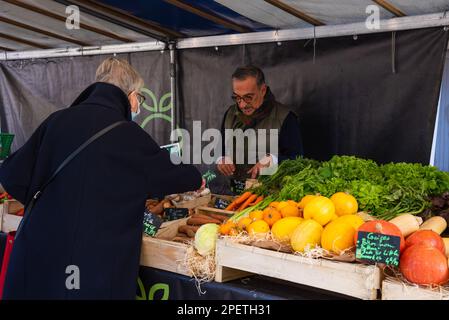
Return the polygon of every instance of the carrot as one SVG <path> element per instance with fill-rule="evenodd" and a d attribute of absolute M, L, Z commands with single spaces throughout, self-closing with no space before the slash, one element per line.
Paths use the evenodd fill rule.
<path fill-rule="evenodd" d="M 258 195 L 251 195 L 238 209 L 237 211 L 241 211 L 250 205 L 250 203 L 251 203 L 256 200 L 257 196 Z"/>
<path fill-rule="evenodd" d="M 255 201 L 249 204 L 249 206 L 253 206 L 257 204 L 263 200 L 264 198 L 264 196 L 259 196 Z"/>
<path fill-rule="evenodd" d="M 249 198 L 252 194 L 253 193 L 249 192 L 250 191 L 244 193 L 236 199 L 229 205 L 228 206 L 225 210 L 233 211 L 231 210 L 233 210 L 240 205 Z"/>

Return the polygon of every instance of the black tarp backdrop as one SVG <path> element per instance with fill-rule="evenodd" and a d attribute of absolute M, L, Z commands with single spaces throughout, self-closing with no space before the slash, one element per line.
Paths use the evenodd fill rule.
<path fill-rule="evenodd" d="M 252 63 L 264 69 L 267 83 L 279 101 L 290 106 L 299 116 L 304 146 L 305 156 L 325 161 L 333 155 L 354 155 L 375 160 L 381 163 L 405 161 L 429 164 L 438 99 L 447 44 L 447 33 L 442 27 L 396 32 L 394 43 L 391 32 L 384 33 L 333 38 L 317 39 L 314 51 L 313 40 L 307 40 L 235 46 L 189 49 L 179 51 L 180 65 L 180 105 L 185 115 L 185 124 L 190 130 L 193 120 L 202 120 L 202 128 L 219 128 L 224 112 L 232 102 L 231 74 L 237 66 Z M 218 188 L 224 180 L 220 178 L 214 186 Z"/>
<path fill-rule="evenodd" d="M 48 115 L 57 110 L 66 107 L 89 85 L 94 82 L 96 68 L 108 55 L 55 58 L 15 61 L 4 61 L 0 63 L 0 112 L 2 132 L 10 132 L 16 134 L 13 147 L 14 151 L 23 144 L 37 127 Z M 152 51 L 117 55 L 116 57 L 127 60 L 137 69 L 144 79 L 146 100 L 136 121 L 140 124 L 144 124 L 144 129 L 151 134 L 159 144 L 168 144 L 169 140 L 171 127 L 170 122 L 170 113 L 171 103 L 169 70 L 169 52 Z"/>
<path fill-rule="evenodd" d="M 202 130 L 220 127 L 224 112 L 231 103 L 231 74 L 237 66 L 250 63 L 258 65 L 265 71 L 267 82 L 279 101 L 290 106 L 299 116 L 306 157 L 325 160 L 336 154 L 347 154 L 373 159 L 380 162 L 401 161 L 429 163 L 438 98 L 447 43 L 447 32 L 442 28 L 425 29 L 396 32 L 394 45 L 391 32 L 365 35 L 318 39 L 314 50 L 314 40 L 307 40 L 272 43 L 179 50 L 178 111 L 183 116 L 178 118 L 182 126 L 191 131 L 193 120 L 201 120 Z M 73 57 L 0 62 L 0 114 L 3 131 L 17 134 L 13 150 L 23 144 L 42 120 L 52 112 L 69 104 L 93 80 L 96 67 L 106 55 Z M 170 112 L 171 104 L 169 74 L 169 52 L 154 51 L 117 55 L 130 61 L 144 76 L 146 103 L 138 120 L 160 145 L 170 143 Z M 212 183 L 212 190 L 220 193 L 228 191 L 220 188 L 226 180 L 221 176 Z M 199 164 L 199 169 L 203 172 L 215 166 Z"/>

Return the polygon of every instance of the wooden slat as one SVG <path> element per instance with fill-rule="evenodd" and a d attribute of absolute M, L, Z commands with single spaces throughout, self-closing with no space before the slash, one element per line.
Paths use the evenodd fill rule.
<path fill-rule="evenodd" d="M 311 24 L 315 26 L 321 26 L 326 24 L 313 17 L 291 6 L 286 4 L 279 0 L 263 0 L 266 2 L 290 14 Z"/>
<path fill-rule="evenodd" d="M 219 17 L 214 14 L 206 12 L 202 10 L 184 2 L 180 0 L 164 0 L 164 1 L 184 10 L 199 16 L 203 18 L 225 27 L 232 30 L 243 33 L 250 32 L 253 31 L 221 17 Z"/>
<path fill-rule="evenodd" d="M 65 23 L 66 21 L 66 16 L 61 16 L 50 11 L 42 9 L 38 7 L 16 0 L 2 0 L 6 2 L 20 7 L 40 14 L 45 16 L 51 18 L 61 21 Z M 127 43 L 133 42 L 132 40 L 128 39 L 107 31 L 88 25 L 84 23 L 80 23 L 80 28 L 91 31 L 98 34 Z"/>
<path fill-rule="evenodd" d="M 396 16 L 398 17 L 402 17 L 406 16 L 406 14 L 398 8 L 392 4 L 385 0 L 371 0 L 375 3 L 382 7 L 386 10 L 392 13 Z"/>
<path fill-rule="evenodd" d="M 372 300 L 377 299 L 378 291 L 380 289 L 382 277 L 379 268 L 375 266 L 352 263 L 330 261 L 323 259 L 315 259 L 303 257 L 297 255 L 263 249 L 255 247 L 235 243 L 231 240 L 225 239 L 218 239 L 216 246 L 216 258 L 217 268 L 230 268 L 263 275 L 300 284 L 314 287 L 335 292 L 342 294 L 359 298 Z"/>
<path fill-rule="evenodd" d="M 135 16 L 123 10 L 109 6 L 105 4 L 90 0 L 72 0 L 73 3 L 78 3 L 95 9 L 100 11 L 105 14 L 109 14 L 136 24 L 140 26 L 157 32 L 168 37 L 174 38 L 178 38 L 185 37 L 183 33 L 161 26 L 154 22 L 146 19 L 145 20 Z"/>
<path fill-rule="evenodd" d="M 3 51 L 16 51 L 12 49 L 7 47 L 1 46 L 0 45 L 0 50 Z"/>
<path fill-rule="evenodd" d="M 86 46 L 91 45 L 85 42 L 70 38 L 44 30 L 17 21 L 4 17 L 0 17 L 0 22 L 2 22 L 16 26 L 20 28 L 24 29 L 38 33 L 54 38 L 62 40 L 66 42 L 77 44 L 81 46 Z"/>
<path fill-rule="evenodd" d="M 8 35 L 3 33 L 0 33 L 0 38 L 2 38 L 10 40 L 15 42 L 25 44 L 34 47 L 42 49 L 49 49 L 50 47 L 44 45 L 31 41 L 15 37 L 15 36 Z"/>

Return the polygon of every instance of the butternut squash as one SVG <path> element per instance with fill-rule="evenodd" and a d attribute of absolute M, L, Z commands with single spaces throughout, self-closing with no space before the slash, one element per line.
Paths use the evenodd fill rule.
<path fill-rule="evenodd" d="M 388 222 L 395 224 L 401 231 L 404 237 L 406 237 L 414 232 L 419 230 L 420 226 L 423 222 L 423 218 L 419 217 L 409 214 L 403 214 L 392 219 Z"/>
<path fill-rule="evenodd" d="M 427 220 L 420 226 L 420 230 L 432 230 L 437 233 L 440 234 L 447 228 L 447 224 L 446 220 L 442 217 L 438 216 L 435 216 Z"/>

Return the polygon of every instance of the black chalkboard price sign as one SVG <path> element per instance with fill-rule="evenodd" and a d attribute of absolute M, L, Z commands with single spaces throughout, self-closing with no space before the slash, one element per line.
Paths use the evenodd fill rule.
<path fill-rule="evenodd" d="M 164 217 L 169 221 L 181 219 L 187 217 L 189 214 L 189 210 L 186 208 L 165 208 L 164 211 Z"/>
<path fill-rule="evenodd" d="M 400 241 L 400 237 L 370 232 L 359 231 L 356 247 L 356 259 L 367 262 L 376 263 L 385 263 L 386 265 L 399 266 Z"/>
<path fill-rule="evenodd" d="M 215 202 L 214 207 L 219 209 L 223 209 L 223 210 L 227 208 L 230 203 L 230 202 L 223 199 L 217 198 Z"/>
<path fill-rule="evenodd" d="M 159 216 L 148 211 L 144 211 L 143 231 L 144 233 L 149 236 L 154 237 L 159 229 L 163 221 L 162 220 Z"/>

